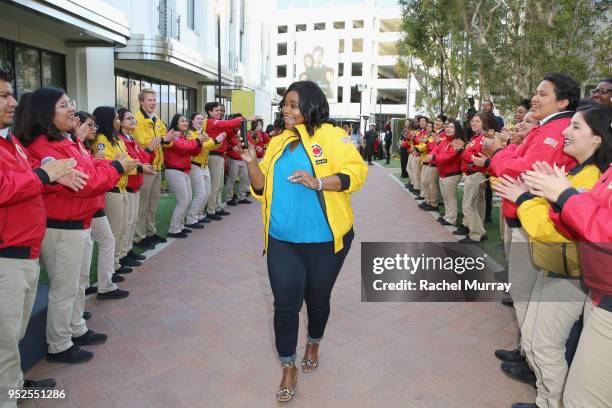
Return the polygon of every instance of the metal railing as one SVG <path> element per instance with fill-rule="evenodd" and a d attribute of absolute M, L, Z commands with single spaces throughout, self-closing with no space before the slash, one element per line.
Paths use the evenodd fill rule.
<path fill-rule="evenodd" d="M 166 0 L 160 0 L 158 5 L 159 17 L 159 24 L 158 26 L 160 35 L 178 40 L 180 40 L 181 30 L 181 15 L 174 10 L 168 7 Z"/>

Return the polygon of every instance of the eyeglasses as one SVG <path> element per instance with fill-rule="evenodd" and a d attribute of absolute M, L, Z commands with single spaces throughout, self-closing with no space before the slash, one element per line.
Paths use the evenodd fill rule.
<path fill-rule="evenodd" d="M 66 109 L 71 108 L 76 109 L 77 105 L 77 104 L 76 100 L 69 100 L 55 106 L 59 107 L 57 108 Z"/>
<path fill-rule="evenodd" d="M 127 122 L 133 126 L 135 126 L 137 124 L 137 120 L 134 118 L 130 118 L 125 120 L 129 121 Z"/>
<path fill-rule="evenodd" d="M 99 129 L 98 128 L 97 124 L 93 123 L 95 124 L 88 124 L 87 127 L 88 125 L 91 129 L 95 130 Z"/>
<path fill-rule="evenodd" d="M 592 96 L 596 94 L 600 94 L 602 95 L 612 93 L 612 89 L 601 88 L 597 88 L 595 89 L 591 89 L 590 91 L 590 95 Z"/>

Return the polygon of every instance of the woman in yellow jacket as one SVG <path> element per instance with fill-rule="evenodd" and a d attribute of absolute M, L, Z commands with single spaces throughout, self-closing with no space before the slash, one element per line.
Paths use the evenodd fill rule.
<path fill-rule="evenodd" d="M 105 209 L 112 232 L 115 239 L 115 252 L 114 263 L 115 271 L 119 270 L 122 266 L 129 267 L 141 266 L 141 262 L 128 257 L 123 253 L 123 249 L 129 247 L 126 243 L 128 236 L 128 201 L 127 190 L 128 176 L 143 172 L 143 166 L 139 165 L 133 171 L 122 175 L 114 189 L 106 193 L 106 200 Z M 98 127 L 98 131 L 92 151 L 107 160 L 114 160 L 119 156 L 129 156 L 124 142 L 118 135 L 121 124 L 116 110 L 112 107 L 104 106 L 95 109 L 93 113 Z"/>
<path fill-rule="evenodd" d="M 349 196 L 364 184 L 367 174 L 367 167 L 359 153 L 343 130 L 331 123 L 326 97 L 317 85 L 310 81 L 300 81 L 292 84 L 287 90 L 280 105 L 284 132 L 272 139 L 262 161 L 258 164 L 254 145 L 241 152 L 241 157 L 247 164 L 253 196 L 262 202 L 262 213 L 269 279 L 274 297 L 274 326 L 277 352 L 283 367 L 283 376 L 276 395 L 278 401 L 287 401 L 292 398 L 297 379 L 297 369 L 295 365 L 300 310 L 305 300 L 308 317 L 307 343 L 301 366 L 304 372 L 310 372 L 318 366 L 318 347 L 329 316 L 331 291 L 353 239 L 353 217 Z"/>
<path fill-rule="evenodd" d="M 575 322 L 580 318 L 587 296 L 581 288 L 579 263 L 576 246 L 556 228 L 553 219 L 559 216 L 556 204 L 551 205 L 545 198 L 532 196 L 528 187 L 523 181 L 509 178 L 500 178 L 493 188 L 505 198 L 519 205 L 517 213 L 523 227 L 529 236 L 533 261 L 541 270 L 537 277 L 533 277 L 534 283 L 525 318 L 521 330 L 521 344 L 528 362 L 535 372 L 537 389 L 536 407 L 562 407 L 563 392 L 568 371 L 565 355 L 567 339 Z M 578 165 L 567 174 L 568 181 L 579 191 L 590 190 L 600 177 L 602 170 L 609 166 L 609 160 L 602 150 L 603 137 L 593 129 L 579 107 L 570 124 L 563 133 L 565 140 L 564 152 L 577 160 Z M 547 163 L 538 162 L 533 166 L 540 172 L 555 173 Z M 530 175 L 526 174 L 522 177 L 528 182 Z"/>

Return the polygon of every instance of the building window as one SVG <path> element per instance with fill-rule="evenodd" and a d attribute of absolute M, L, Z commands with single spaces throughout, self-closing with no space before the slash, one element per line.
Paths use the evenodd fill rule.
<path fill-rule="evenodd" d="M 286 90 L 286 88 L 284 87 L 280 87 L 276 88 L 276 93 L 281 96 L 283 96 Z"/>
<path fill-rule="evenodd" d="M 350 102 L 353 103 L 360 103 L 361 99 L 361 94 L 358 90 L 357 86 L 352 86 L 351 89 L 351 93 Z"/>
<path fill-rule="evenodd" d="M 363 76 L 363 63 L 359 62 L 353 62 L 351 68 L 351 76 L 355 77 L 359 77 Z"/>
<path fill-rule="evenodd" d="M 345 29 L 345 22 L 343 21 L 336 21 L 338 22 L 334 22 L 333 25 L 334 29 Z"/>
<path fill-rule="evenodd" d="M 314 30 L 325 30 L 325 23 L 315 23 L 314 26 Z"/>
<path fill-rule="evenodd" d="M 352 52 L 355 53 L 359 52 L 363 52 L 363 39 L 361 38 L 357 38 L 352 40 Z"/>
<path fill-rule="evenodd" d="M 287 43 L 278 43 L 277 46 L 277 55 L 279 56 L 283 56 L 287 55 Z"/>
<path fill-rule="evenodd" d="M 187 0 L 187 24 L 190 29 L 195 30 L 195 21 L 194 17 L 195 9 L 195 0 Z"/>
<path fill-rule="evenodd" d="M 345 49 L 344 44 L 345 44 L 344 39 L 340 39 L 339 42 L 339 51 L 337 52 L 342 53 L 344 53 L 344 47 Z"/>
<path fill-rule="evenodd" d="M 353 28 L 357 29 L 364 28 L 364 20 L 354 20 L 353 23 Z"/>
<path fill-rule="evenodd" d="M 342 87 L 338 87 L 337 90 L 337 101 L 338 103 L 342 103 L 343 101 L 343 89 Z"/>
<path fill-rule="evenodd" d="M 344 63 L 339 63 L 338 68 L 338 76 L 340 77 L 344 76 Z"/>
<path fill-rule="evenodd" d="M 306 24 L 299 24 L 295 26 L 296 32 L 303 32 L 307 30 Z"/>
<path fill-rule="evenodd" d="M 287 76 L 287 66 L 285 65 L 279 65 L 275 68 L 277 68 L 277 78 L 286 78 Z"/>
<path fill-rule="evenodd" d="M 277 28 L 278 34 L 283 34 L 288 32 L 288 26 L 284 25 L 282 26 L 278 26 Z"/>

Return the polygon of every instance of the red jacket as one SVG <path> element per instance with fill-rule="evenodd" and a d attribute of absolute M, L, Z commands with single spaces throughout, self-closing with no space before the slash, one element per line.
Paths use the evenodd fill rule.
<path fill-rule="evenodd" d="M 560 216 L 552 218 L 555 225 L 560 231 L 569 231 L 573 240 L 581 241 L 580 252 L 581 268 L 585 284 L 592 289 L 592 297 L 595 304 L 599 302 L 602 295 L 612 296 L 612 275 L 610 267 L 612 263 L 612 163 L 591 190 L 580 193 L 578 190 L 571 188 L 562 193 L 557 202 L 557 206 L 560 210 Z"/>
<path fill-rule="evenodd" d="M 83 221 L 82 228 L 86 229 L 90 228 L 92 215 L 103 206 L 104 201 L 100 199 L 101 195 L 113 189 L 119 180 L 121 167 L 119 163 L 102 160 L 94 160 L 83 144 L 70 138 L 66 138 L 60 141 L 49 141 L 45 135 L 41 133 L 27 149 L 33 159 L 38 163 L 53 159 L 74 158 L 77 162 L 76 169 L 90 176 L 85 186 L 81 191 L 75 192 L 64 186 L 58 185 L 45 186 L 43 193 L 43 198 L 46 209 L 47 219 L 47 226 L 54 227 L 58 221 Z"/>
<path fill-rule="evenodd" d="M 9 134 L 11 142 L 0 136 L 0 257 L 14 257 L 24 259 L 37 259 L 40 254 L 40 248 L 45 232 L 46 215 L 42 196 L 43 184 L 49 181 L 48 177 L 43 170 L 32 171 L 30 161 L 26 151 L 15 136 Z"/>
<path fill-rule="evenodd" d="M 131 136 L 122 134 L 120 132 L 119 136 L 124 142 L 126 146 L 129 156 L 133 158 L 137 159 L 143 164 L 151 164 L 152 162 L 154 152 L 149 153 L 144 150 Z M 139 190 L 144 183 L 144 173 L 138 173 L 138 174 L 129 176 L 128 181 L 127 188 L 135 192 L 139 191 Z"/>
<path fill-rule="evenodd" d="M 252 136 L 254 132 L 250 131 L 249 134 L 255 145 L 257 156 L 257 158 L 263 158 L 265 151 L 266 147 L 270 140 L 270 138 L 267 133 L 261 132 L 255 132 L 255 137 Z"/>
<path fill-rule="evenodd" d="M 432 163 L 436 165 L 440 177 L 442 178 L 454 175 L 458 175 L 461 174 L 461 155 L 453 148 L 451 142 L 454 139 L 447 137 L 439 143 L 433 153 Z"/>
<path fill-rule="evenodd" d="M 197 139 L 189 140 L 183 133 L 172 141 L 170 145 L 164 145 L 164 164 L 167 169 L 172 169 L 184 171 L 185 173 L 189 174 L 191 167 L 191 157 L 198 155 L 201 151 L 201 142 Z"/>
<path fill-rule="evenodd" d="M 484 147 L 483 140 L 485 136 L 485 132 L 481 132 L 477 135 L 474 135 L 461 154 L 461 170 L 465 173 L 472 173 L 479 172 L 486 173 L 487 169 L 486 167 L 479 167 L 474 164 L 471 159 L 471 155 L 477 155 L 478 153 L 482 153 Z"/>
<path fill-rule="evenodd" d="M 216 138 L 220 133 L 227 132 L 228 134 L 218 148 L 213 151 L 224 155 L 227 150 L 228 141 L 231 131 L 234 131 L 241 126 L 242 117 L 238 117 L 230 120 L 220 120 L 212 118 L 208 118 L 207 121 L 206 131 L 208 135 L 212 138 Z"/>
<path fill-rule="evenodd" d="M 558 115 L 548 120 L 545 124 L 532 129 L 525 139 L 524 143 L 512 148 L 500 150 L 493 155 L 490 160 L 490 168 L 493 174 L 498 177 L 505 175 L 516 178 L 525 171 L 530 170 L 536 161 L 544 161 L 552 165 L 556 163 L 559 167 L 565 166 L 566 171 L 571 169 L 577 164 L 574 158 L 563 152 L 564 142 L 563 131 L 569 124 L 574 112 L 566 112 Z M 502 213 L 511 224 L 517 220 L 516 204 L 507 200 L 502 201 Z"/>
<path fill-rule="evenodd" d="M 239 146 L 241 144 L 238 138 L 237 132 L 231 131 L 228 135 L 228 139 L 227 151 L 228 155 L 231 159 L 238 160 L 242 160 L 239 151 L 232 150 L 235 146 Z M 251 132 L 247 132 L 247 136 L 249 144 L 256 145 L 251 136 Z"/>

